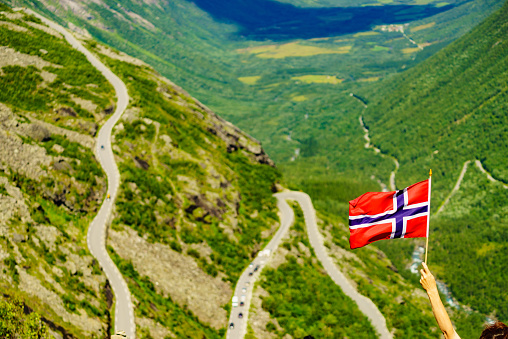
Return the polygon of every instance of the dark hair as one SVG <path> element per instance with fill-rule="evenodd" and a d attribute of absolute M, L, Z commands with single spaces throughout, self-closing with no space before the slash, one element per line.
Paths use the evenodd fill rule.
<path fill-rule="evenodd" d="M 486 326 L 481 335 L 479 339 L 508 339 L 508 326 L 501 322 L 497 321 L 494 323 Z"/>

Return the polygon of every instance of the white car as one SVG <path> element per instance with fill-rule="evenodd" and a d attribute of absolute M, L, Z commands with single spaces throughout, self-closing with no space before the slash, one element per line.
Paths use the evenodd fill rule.
<path fill-rule="evenodd" d="M 245 293 L 246 292 L 246 288 L 242 288 L 242 292 Z"/>
<path fill-rule="evenodd" d="M 271 252 L 271 250 L 269 249 L 264 249 L 266 250 L 262 250 L 260 253 L 260 256 L 268 256 L 266 257 L 270 256 Z"/>
<path fill-rule="evenodd" d="M 245 301 L 246 298 L 245 295 L 242 295 L 240 299 L 240 301 Z"/>
<path fill-rule="evenodd" d="M 233 296 L 232 301 L 232 305 L 233 307 L 237 307 L 238 305 L 238 298 L 237 296 Z"/>

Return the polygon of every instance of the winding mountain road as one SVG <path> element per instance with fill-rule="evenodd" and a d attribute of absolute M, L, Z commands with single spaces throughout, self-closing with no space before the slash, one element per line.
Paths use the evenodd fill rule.
<path fill-rule="evenodd" d="M 378 333 L 380 339 L 391 339 L 393 335 L 387 330 L 386 321 L 384 317 L 372 301 L 368 298 L 360 294 L 350 283 L 333 262 L 333 261 L 327 253 L 323 238 L 318 229 L 316 215 L 311 199 L 306 193 L 300 192 L 285 192 L 277 195 L 278 198 L 293 200 L 297 201 L 301 207 L 303 212 L 309 240 L 312 247 L 318 259 L 328 274 L 332 279 L 342 290 L 346 295 L 356 302 L 361 312 L 367 316 L 371 323 Z"/>
<path fill-rule="evenodd" d="M 40 18 L 46 25 L 62 34 L 73 47 L 85 55 L 88 60 L 114 87 L 117 97 L 117 103 L 115 112 L 104 124 L 100 130 L 96 142 L 95 153 L 108 178 L 108 189 L 109 199 L 105 199 L 99 211 L 89 227 L 87 241 L 90 252 L 96 258 L 103 269 L 111 285 L 115 296 L 115 331 L 124 330 L 129 339 L 134 339 L 136 332 L 133 308 L 129 290 L 126 283 L 118 269 L 107 253 L 106 246 L 107 224 L 111 216 L 120 181 L 120 175 L 115 162 L 111 146 L 111 131 L 128 105 L 129 99 L 127 88 L 123 82 L 89 51 L 66 29 L 29 9 L 25 9 L 26 12 Z M 100 149 L 103 144 L 104 149 Z"/>
<path fill-rule="evenodd" d="M 319 261 L 325 269 L 327 273 L 346 295 L 356 302 L 359 308 L 368 318 L 378 333 L 380 339 L 391 339 L 392 337 L 386 326 L 386 321 L 384 317 L 371 300 L 358 293 L 334 263 L 326 251 L 321 233 L 320 233 L 317 225 L 316 214 L 309 196 L 302 192 L 295 192 L 290 191 L 274 194 L 278 201 L 278 206 L 280 213 L 281 226 L 275 235 L 259 256 L 254 259 L 252 263 L 242 274 L 236 286 L 234 295 L 241 299 L 245 295 L 244 306 L 233 307 L 230 315 L 229 324 L 234 323 L 234 329 L 228 326 L 227 339 L 237 339 L 244 338 L 246 333 L 248 318 L 248 312 L 252 295 L 253 285 L 264 265 L 271 255 L 280 244 L 282 238 L 287 232 L 294 221 L 294 213 L 291 207 L 287 204 L 286 200 L 293 200 L 298 202 L 303 211 L 309 240 Z M 254 272 L 253 269 L 259 265 L 260 269 Z M 237 317 L 239 313 L 243 314 L 242 318 Z M 253 275 L 249 276 L 252 271 Z"/>

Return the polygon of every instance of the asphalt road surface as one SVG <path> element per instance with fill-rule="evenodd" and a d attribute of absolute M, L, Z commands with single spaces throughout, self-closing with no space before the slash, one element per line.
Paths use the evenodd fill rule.
<path fill-rule="evenodd" d="M 323 239 L 318 229 L 315 212 L 310 197 L 306 194 L 302 192 L 282 192 L 274 195 L 278 200 L 278 205 L 280 213 L 281 226 L 275 235 L 263 251 L 259 254 L 242 274 L 235 289 L 234 296 L 238 297 L 238 302 L 242 301 L 242 296 L 245 296 L 244 306 L 233 307 L 230 316 L 227 333 L 227 339 L 237 339 L 244 338 L 246 333 L 248 318 L 248 312 L 254 283 L 264 265 L 269 260 L 270 256 L 279 245 L 282 238 L 294 222 L 294 215 L 293 211 L 285 200 L 294 200 L 299 203 L 303 211 L 307 230 L 310 243 L 314 250 L 318 259 L 328 274 L 337 285 L 341 288 L 344 293 L 357 303 L 359 308 L 368 318 L 378 333 L 380 339 L 391 339 L 392 337 L 386 326 L 386 320 L 371 300 L 358 293 L 342 273 L 335 265 L 327 253 L 323 243 Z M 259 265 L 259 269 L 255 272 L 252 270 Z M 230 328 L 230 323 L 234 323 L 234 328 Z M 243 317 L 239 319 L 238 314 L 242 313 Z M 269 249 L 269 254 L 265 251 Z M 249 276 L 252 271 L 253 275 Z"/>
<path fill-rule="evenodd" d="M 238 297 L 238 305 L 242 301 L 243 295 L 245 299 L 243 306 L 232 307 L 230 315 L 226 338 L 231 339 L 244 338 L 247 330 L 248 314 L 254 284 L 262 269 L 268 260 L 270 255 L 277 249 L 283 237 L 287 232 L 294 221 L 294 214 L 292 209 L 280 194 L 274 195 L 278 200 L 278 206 L 280 213 L 280 218 L 281 224 L 276 233 L 265 247 L 252 262 L 246 270 L 241 275 L 238 281 L 233 295 Z M 234 328 L 230 328 L 230 323 L 234 323 Z M 239 318 L 239 313 L 243 313 L 243 317 Z M 260 265 L 256 272 L 253 270 Z"/>
<path fill-rule="evenodd" d="M 68 42 L 76 49 L 84 54 L 93 66 L 99 70 L 114 87 L 117 97 L 116 109 L 114 113 L 101 128 L 96 140 L 95 153 L 108 178 L 108 192 L 110 199 L 105 199 L 98 213 L 90 225 L 87 237 L 87 241 L 90 252 L 96 258 L 103 269 L 112 287 L 115 297 L 115 332 L 123 330 L 130 339 L 135 339 L 135 323 L 132 303 L 129 290 L 120 272 L 107 253 L 105 244 L 107 232 L 107 225 L 110 218 L 120 181 L 120 175 L 115 162 L 111 146 L 111 135 L 112 129 L 128 105 L 129 97 L 125 84 L 75 38 L 71 33 L 61 26 L 26 8 L 25 11 L 38 17 L 46 24 L 63 35 Z"/>

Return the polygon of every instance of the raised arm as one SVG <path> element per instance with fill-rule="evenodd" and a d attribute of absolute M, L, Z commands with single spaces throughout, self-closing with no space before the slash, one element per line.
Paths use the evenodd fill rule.
<path fill-rule="evenodd" d="M 461 339 L 455 331 L 445 308 L 440 298 L 436 284 L 435 278 L 430 271 L 425 263 L 421 263 L 423 264 L 423 268 L 421 271 L 421 277 L 420 282 L 423 287 L 426 291 L 428 295 L 432 308 L 435 318 L 438 324 L 446 339 Z"/>

